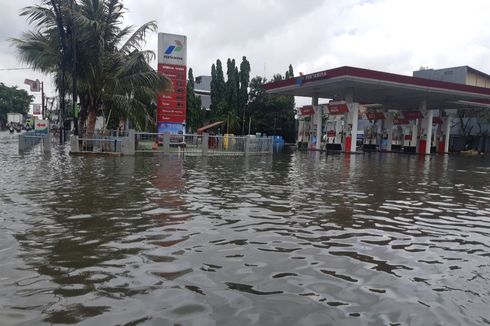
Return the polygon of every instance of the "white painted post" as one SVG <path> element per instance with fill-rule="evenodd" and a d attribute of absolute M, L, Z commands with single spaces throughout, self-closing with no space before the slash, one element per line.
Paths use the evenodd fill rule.
<path fill-rule="evenodd" d="M 410 144 L 410 145 L 415 147 L 416 148 L 416 152 L 418 152 L 418 125 L 419 119 L 413 121 L 412 130 L 412 138 Z"/>
<path fill-rule="evenodd" d="M 432 135 L 433 127 L 432 129 L 433 121 L 433 110 L 427 110 L 426 117 L 426 130 L 427 136 L 426 143 L 425 154 L 429 154 L 431 153 L 432 141 Z"/>
<path fill-rule="evenodd" d="M 315 115 L 313 119 L 313 116 L 311 120 L 312 122 L 310 131 L 310 135 L 311 135 L 312 130 L 313 132 L 313 127 L 316 122 L 317 125 L 316 136 L 317 140 L 315 145 L 315 149 L 319 149 L 319 145 L 318 132 L 319 121 L 321 118 L 321 113 L 317 112 L 320 110 L 317 110 L 318 104 L 318 96 L 313 96 L 312 99 L 312 105 L 315 111 Z M 320 136 L 321 134 L 321 121 L 320 122 Z M 310 136 L 310 142 L 311 144 L 312 137 Z M 320 119 L 318 117 L 320 114 Z"/>
<path fill-rule="evenodd" d="M 203 133 L 202 136 L 202 154 L 203 156 L 207 156 L 208 154 L 209 138 L 209 134 L 207 133 Z"/>
<path fill-rule="evenodd" d="M 352 152 L 356 152 L 357 146 L 358 118 L 359 108 L 359 104 L 357 103 L 352 103 L 350 109 L 352 129 L 351 132 L 351 147 L 350 151 Z"/>
<path fill-rule="evenodd" d="M 165 153 L 169 153 L 170 151 L 170 134 L 169 132 L 165 132 L 163 136 L 163 152 Z"/>
<path fill-rule="evenodd" d="M 386 149 L 388 152 L 392 150 L 393 130 L 393 113 L 391 112 L 387 112 L 386 115 L 386 129 L 388 134 L 387 145 Z"/>
<path fill-rule="evenodd" d="M 79 143 L 78 136 L 73 136 L 70 138 L 71 152 L 75 153 L 79 152 Z"/>
<path fill-rule="evenodd" d="M 317 105 L 315 108 L 316 111 L 315 114 L 317 126 L 316 135 L 317 139 L 316 146 L 316 150 L 321 150 L 322 130 L 322 108 Z M 318 104 L 318 99 L 317 102 Z"/>
<path fill-rule="evenodd" d="M 445 118 L 444 138 L 444 151 L 445 153 L 449 153 L 449 143 L 450 139 L 451 123 L 451 116 L 450 118 L 449 116 Z"/>

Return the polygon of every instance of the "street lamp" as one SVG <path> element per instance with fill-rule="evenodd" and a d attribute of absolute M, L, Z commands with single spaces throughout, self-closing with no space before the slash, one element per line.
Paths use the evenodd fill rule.
<path fill-rule="evenodd" d="M 43 84 L 42 80 L 41 82 L 37 79 L 35 80 L 25 79 L 24 84 L 29 85 L 30 87 L 30 91 L 33 92 L 41 92 L 42 103 L 41 104 L 41 119 L 44 120 L 45 112 L 45 97 Z"/>

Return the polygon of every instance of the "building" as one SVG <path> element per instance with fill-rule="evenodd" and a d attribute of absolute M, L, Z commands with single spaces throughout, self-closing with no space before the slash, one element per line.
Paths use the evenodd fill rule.
<path fill-rule="evenodd" d="M 422 68 L 419 70 L 413 72 L 413 77 L 423 78 L 428 79 L 440 81 L 449 82 L 468 85 L 473 86 L 481 87 L 490 88 L 490 75 L 480 71 L 468 66 L 458 66 L 460 67 L 444 68 L 442 69 Z"/>
<path fill-rule="evenodd" d="M 199 76 L 195 78 L 194 91 L 194 93 L 201 98 L 201 103 L 202 109 L 208 111 L 210 110 L 211 100 L 211 76 Z"/>

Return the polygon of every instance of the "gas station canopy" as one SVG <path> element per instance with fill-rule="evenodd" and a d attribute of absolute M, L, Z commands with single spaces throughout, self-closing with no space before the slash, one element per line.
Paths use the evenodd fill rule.
<path fill-rule="evenodd" d="M 324 98 L 336 100 L 344 100 L 349 91 L 353 96 L 352 101 L 364 104 L 380 104 L 389 109 L 400 110 L 417 109 L 421 101 L 425 99 L 428 109 L 473 108 L 490 108 L 490 88 L 486 88 L 428 79 L 389 73 L 353 67 L 344 66 L 271 83 L 265 85 L 266 91 L 271 94 Z"/>

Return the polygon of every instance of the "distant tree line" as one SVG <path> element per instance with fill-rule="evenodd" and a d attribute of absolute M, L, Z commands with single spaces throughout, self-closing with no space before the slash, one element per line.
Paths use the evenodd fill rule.
<path fill-rule="evenodd" d="M 228 58 L 226 68 L 226 80 L 225 78 L 222 63 L 219 59 L 211 67 L 211 106 L 208 114 L 202 110 L 199 97 L 194 94 L 194 79 L 191 68 L 189 71 L 187 93 L 187 127 L 193 131 L 209 122 L 224 121 L 223 133 L 227 132 L 239 135 L 248 134 L 250 126 L 250 133 L 260 132 L 269 135 L 281 135 L 288 141 L 294 141 L 295 125 L 295 104 L 293 96 L 280 96 L 267 94 L 263 88 L 267 81 L 264 77 L 258 76 L 250 80 L 250 63 L 244 55 L 238 68 L 235 59 Z M 274 75 L 272 81 L 277 81 L 294 77 L 293 67 L 289 64 L 289 68 L 284 75 L 278 74 Z"/>
<path fill-rule="evenodd" d="M 28 94 L 27 91 L 18 89 L 15 85 L 14 87 L 9 87 L 4 84 L 0 82 L 0 126 L 4 126 L 7 122 L 7 113 L 20 113 L 24 115 L 28 113 L 30 104 L 33 100 L 33 96 Z"/>

